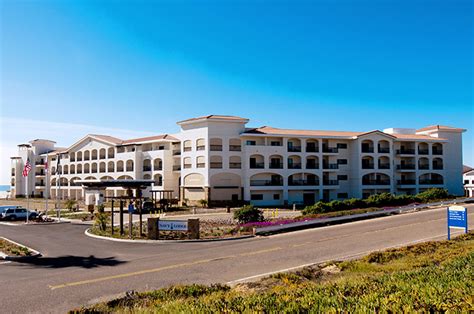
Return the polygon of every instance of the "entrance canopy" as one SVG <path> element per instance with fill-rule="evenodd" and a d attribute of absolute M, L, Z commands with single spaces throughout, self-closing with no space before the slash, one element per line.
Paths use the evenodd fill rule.
<path fill-rule="evenodd" d="M 121 187 L 125 189 L 143 189 L 153 184 L 155 180 L 142 180 L 121 179 L 117 180 L 76 180 L 75 183 L 82 184 L 83 187 L 90 188 L 101 189 L 109 187 Z"/>

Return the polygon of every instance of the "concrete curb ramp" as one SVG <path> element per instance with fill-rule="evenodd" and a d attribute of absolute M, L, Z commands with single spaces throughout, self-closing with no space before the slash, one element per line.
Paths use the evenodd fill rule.
<path fill-rule="evenodd" d="M 20 260 L 31 258 L 36 258 L 42 256 L 42 254 L 38 251 L 35 250 L 31 248 L 16 242 L 4 237 L 0 237 L 0 238 L 5 240 L 18 246 L 23 247 L 27 249 L 31 252 L 33 253 L 33 255 L 27 256 L 14 256 L 4 255 L 6 256 L 0 255 L 0 259 L 11 261 Z"/>
<path fill-rule="evenodd" d="M 89 228 L 85 230 L 84 234 L 87 236 L 98 239 L 117 242 L 133 243 L 152 244 L 176 243 L 193 243 L 206 242 L 229 241 L 240 240 L 245 239 L 254 238 L 254 235 L 249 235 L 237 237 L 228 238 L 208 239 L 200 239 L 178 240 L 144 240 L 122 239 L 114 238 L 96 235 L 91 233 Z"/>

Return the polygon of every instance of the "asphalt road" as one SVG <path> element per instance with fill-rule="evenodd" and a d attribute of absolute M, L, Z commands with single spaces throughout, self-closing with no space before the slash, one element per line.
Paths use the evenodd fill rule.
<path fill-rule="evenodd" d="M 337 259 L 345 259 L 360 256 L 376 250 L 423 241 L 446 238 L 446 209 L 435 209 L 426 211 L 351 223 L 272 236 L 242 240 L 215 242 L 148 244 L 123 243 L 89 238 L 83 234 L 86 226 L 73 224 L 13 226 L 0 225 L 0 235 L 24 244 L 41 252 L 43 257 L 27 262 L 0 263 L 0 313 L 57 312 L 61 313 L 73 308 L 107 299 L 129 290 L 143 291 L 179 283 L 232 283 L 254 279 L 266 274 L 308 264 Z M 474 216 L 474 205 L 469 205 L 470 230 L 473 226 Z"/>

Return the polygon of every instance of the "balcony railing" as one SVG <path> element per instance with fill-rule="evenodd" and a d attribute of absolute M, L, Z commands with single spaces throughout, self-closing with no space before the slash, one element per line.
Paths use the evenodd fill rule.
<path fill-rule="evenodd" d="M 338 181 L 339 180 L 326 179 L 324 180 L 323 181 L 323 185 L 330 186 L 334 186 L 339 184 Z"/>
<path fill-rule="evenodd" d="M 322 152 L 325 153 L 338 153 L 338 148 L 336 147 L 325 147 L 323 146 Z"/>
<path fill-rule="evenodd" d="M 301 146 L 288 146 L 288 152 L 301 152 Z"/>
<path fill-rule="evenodd" d="M 374 167 L 375 167 L 373 163 L 368 164 L 364 164 L 363 162 L 362 167 L 362 169 L 374 169 Z"/>
<path fill-rule="evenodd" d="M 362 153 L 373 153 L 374 151 L 374 147 L 363 147 L 362 149 Z"/>
<path fill-rule="evenodd" d="M 210 164 L 210 168 L 213 169 L 221 169 L 222 167 L 222 162 L 211 162 Z"/>
<path fill-rule="evenodd" d="M 433 167 L 434 170 L 443 170 L 443 165 L 440 165 L 434 164 Z"/>
<path fill-rule="evenodd" d="M 414 155 L 415 153 L 415 149 L 400 149 L 396 150 L 396 153 L 400 155 L 401 154 Z"/>
<path fill-rule="evenodd" d="M 222 151 L 222 145 L 210 145 L 210 151 Z"/>
<path fill-rule="evenodd" d="M 232 169 L 241 169 L 241 163 L 239 162 L 232 162 L 230 163 L 229 164 L 229 168 Z"/>
<path fill-rule="evenodd" d="M 283 163 L 270 163 L 269 168 L 272 169 L 282 169 L 283 167 Z"/>
<path fill-rule="evenodd" d="M 45 183 L 43 182 L 39 182 L 35 183 L 35 186 L 42 187 L 46 186 L 45 185 Z"/>
<path fill-rule="evenodd" d="M 178 150 L 173 150 L 173 156 L 177 156 L 181 155 L 181 150 L 177 149 Z"/>
<path fill-rule="evenodd" d="M 429 154 L 429 150 L 427 149 L 418 149 L 418 154 L 421 155 L 427 155 Z"/>
<path fill-rule="evenodd" d="M 44 166 L 45 162 L 44 164 L 44 161 L 36 161 L 35 164 L 37 166 Z"/>
<path fill-rule="evenodd" d="M 384 180 L 382 179 L 378 180 L 374 179 L 376 180 L 363 180 L 362 183 L 364 185 L 390 185 L 390 180 Z"/>
<path fill-rule="evenodd" d="M 284 183 L 280 180 L 250 180 L 250 186 L 282 186 L 283 184 Z"/>
<path fill-rule="evenodd" d="M 414 170 L 416 168 L 415 165 L 416 164 L 406 164 L 402 165 L 397 165 L 397 169 L 400 170 Z"/>
<path fill-rule="evenodd" d="M 337 164 L 323 164 L 323 169 L 338 169 L 339 167 L 339 165 Z"/>
<path fill-rule="evenodd" d="M 40 172 L 35 172 L 35 175 L 38 176 L 44 176 L 45 174 L 45 172 L 43 171 L 38 171 Z"/>
<path fill-rule="evenodd" d="M 251 163 L 250 165 L 250 169 L 263 169 L 264 167 L 264 163 L 262 162 L 260 163 Z"/>
<path fill-rule="evenodd" d="M 184 169 L 187 169 L 192 168 L 192 164 L 185 164 L 183 165 Z"/>
<path fill-rule="evenodd" d="M 414 179 L 406 179 L 404 180 L 399 180 L 397 181 L 397 185 L 416 185 L 416 180 Z"/>
<path fill-rule="evenodd" d="M 319 152 L 319 148 L 318 147 L 310 146 L 306 146 L 306 152 Z"/>
<path fill-rule="evenodd" d="M 241 145 L 230 145 L 229 147 L 229 151 L 241 151 Z"/>
<path fill-rule="evenodd" d="M 205 163 L 197 163 L 197 168 L 205 168 Z"/>
<path fill-rule="evenodd" d="M 378 153 L 390 153 L 390 148 L 388 147 L 378 147 Z"/>
<path fill-rule="evenodd" d="M 157 166 L 155 166 L 154 169 L 156 171 L 162 171 L 163 170 L 163 166 L 161 165 Z"/>
<path fill-rule="evenodd" d="M 379 169 L 390 169 L 390 164 L 388 163 L 379 163 L 378 166 Z"/>
<path fill-rule="evenodd" d="M 432 149 L 432 154 L 435 155 L 441 155 L 443 154 L 443 150 L 436 149 Z"/>
<path fill-rule="evenodd" d="M 307 163 L 306 165 L 306 169 L 319 169 L 319 164 Z"/>
<path fill-rule="evenodd" d="M 418 169 L 421 170 L 428 170 L 429 168 L 429 164 L 419 164 Z"/>
<path fill-rule="evenodd" d="M 181 170 L 181 165 L 173 165 L 173 171 L 177 171 Z"/>
<path fill-rule="evenodd" d="M 288 183 L 289 186 L 315 186 L 319 185 L 319 181 L 317 180 L 290 180 Z"/>
<path fill-rule="evenodd" d="M 184 147 L 183 150 L 183 152 L 188 152 L 192 150 L 192 147 Z"/>
<path fill-rule="evenodd" d="M 143 171 L 151 171 L 152 169 L 152 167 L 150 166 L 143 166 Z"/>
<path fill-rule="evenodd" d="M 288 169 L 301 169 L 301 163 L 291 163 L 293 164 L 288 164 Z"/>
<path fill-rule="evenodd" d="M 420 179 L 419 182 L 420 185 L 441 185 L 443 184 L 443 180 L 435 179 Z"/>
<path fill-rule="evenodd" d="M 197 151 L 201 151 L 205 150 L 205 145 L 200 145 L 196 147 Z"/>

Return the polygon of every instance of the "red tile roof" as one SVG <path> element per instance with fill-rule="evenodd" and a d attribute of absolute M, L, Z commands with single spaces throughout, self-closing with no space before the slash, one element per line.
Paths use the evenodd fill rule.
<path fill-rule="evenodd" d="M 118 144 L 122 142 L 123 142 L 123 140 L 118 138 L 106 135 L 94 134 L 89 134 L 89 135 L 103 140 L 111 143 Z"/>
<path fill-rule="evenodd" d="M 204 116 L 192 118 L 184 120 L 177 122 L 177 124 L 181 124 L 182 123 L 196 121 L 201 120 L 218 119 L 231 121 L 235 121 L 244 120 L 248 121 L 248 119 L 236 116 L 224 115 L 206 115 L 208 116 Z"/>
<path fill-rule="evenodd" d="M 162 135 L 152 136 L 139 138 L 131 139 L 123 141 L 122 142 L 121 144 L 130 144 L 144 142 L 159 140 L 166 140 L 175 141 L 179 141 L 178 139 L 168 134 L 164 134 Z"/>
<path fill-rule="evenodd" d="M 307 136 L 329 136 L 350 137 L 357 136 L 364 133 L 362 132 L 358 132 L 336 131 L 331 131 L 309 130 L 301 130 L 283 129 L 275 128 L 267 126 L 262 127 L 248 130 L 243 133 L 243 135 L 248 134 L 250 135 L 255 134 L 281 135 Z"/>
<path fill-rule="evenodd" d="M 415 132 L 421 132 L 435 130 L 456 131 L 463 132 L 465 131 L 465 130 L 461 128 L 457 128 L 448 126 L 438 125 L 432 125 L 422 128 L 419 129 Z"/>

